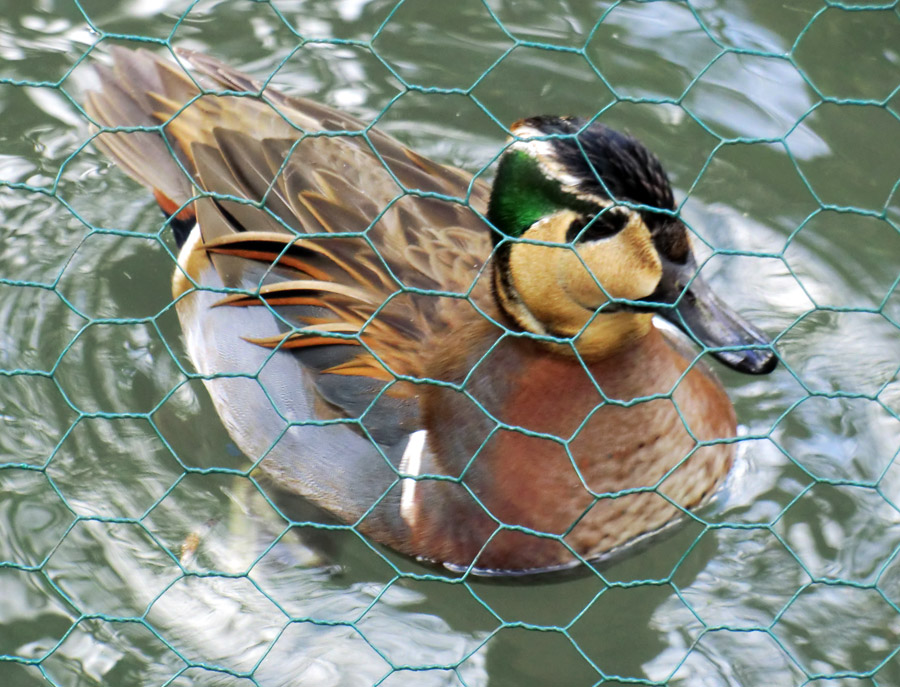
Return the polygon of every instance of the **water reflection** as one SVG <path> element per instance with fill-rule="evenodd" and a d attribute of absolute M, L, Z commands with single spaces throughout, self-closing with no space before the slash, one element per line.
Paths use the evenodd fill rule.
<path fill-rule="evenodd" d="M 166 501 L 142 525 L 82 521 L 70 531 L 44 567 L 49 581 L 84 614 L 100 614 L 105 622 L 79 622 L 48 663 L 49 672 L 57 678 L 67 660 L 82 662 L 86 673 L 105 683 L 126 663 L 140 674 L 140 684 L 158 684 L 158 676 L 190 664 L 203 664 L 211 672 L 195 684 L 220 684 L 213 679 L 221 671 L 253 675 L 259 684 L 367 685 L 376 683 L 395 667 L 449 666 L 445 669 L 419 673 L 407 684 L 444 685 L 485 684 L 484 656 L 469 656 L 482 644 L 487 632 L 454 630 L 437 614 L 417 611 L 427 598 L 417 589 L 391 582 L 391 577 L 355 579 L 322 562 L 321 553 L 308 549 L 259 496 L 229 480 L 218 479 L 219 488 L 238 487 L 238 493 L 230 493 L 235 512 L 221 521 L 208 521 L 193 531 L 186 528 L 192 515 L 219 502 L 195 484 L 189 495 L 194 507 L 176 510 Z M 133 665 L 136 658 L 151 651 L 155 659 Z M 132 632 L 143 623 L 150 632 Z M 179 532 L 188 533 L 180 543 L 174 535 Z M 134 621 L 116 625 L 118 618 Z"/>

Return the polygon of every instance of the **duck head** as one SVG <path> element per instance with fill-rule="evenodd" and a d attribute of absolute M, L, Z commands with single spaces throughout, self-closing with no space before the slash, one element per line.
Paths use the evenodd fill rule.
<path fill-rule="evenodd" d="M 500 161 L 488 208 L 488 218 L 495 228 L 496 264 L 494 275 L 495 293 L 503 309 L 521 328 L 534 334 L 573 339 L 579 353 L 589 358 L 600 358 L 627 347 L 650 331 L 652 316 L 657 313 L 712 350 L 715 357 L 728 366 L 744 373 L 765 374 L 778 364 L 767 337 L 718 298 L 698 273 L 686 226 L 677 218 L 673 193 L 660 161 L 637 140 L 596 123 L 573 117 L 540 116 L 518 121 L 511 128 L 513 139 Z"/>

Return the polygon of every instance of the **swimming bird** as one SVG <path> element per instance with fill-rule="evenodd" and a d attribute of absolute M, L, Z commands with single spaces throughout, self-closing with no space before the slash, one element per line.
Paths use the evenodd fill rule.
<path fill-rule="evenodd" d="M 618 551 L 704 503 L 720 484 L 732 464 L 736 419 L 731 401 L 696 349 L 698 342 L 723 364 L 751 375 L 771 372 L 778 360 L 767 338 L 719 299 L 701 277 L 666 174 L 657 158 L 636 139 L 594 121 L 571 116 L 530 116 L 513 123 L 492 184 L 416 153 L 370 124 L 311 100 L 288 96 L 204 54 L 180 50 L 177 56 L 193 70 L 144 50 L 112 49 L 112 66 L 99 66 L 100 90 L 86 93 L 86 110 L 96 128 L 95 144 L 132 178 L 153 191 L 181 246 L 172 289 L 187 349 L 232 440 L 278 485 L 310 500 L 381 544 L 426 561 L 483 572 L 521 572 L 562 568 Z M 689 335 L 676 338 L 656 326 L 657 314 Z"/>

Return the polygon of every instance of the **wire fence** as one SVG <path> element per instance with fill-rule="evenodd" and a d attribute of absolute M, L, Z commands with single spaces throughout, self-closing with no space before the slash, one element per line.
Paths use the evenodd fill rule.
<path fill-rule="evenodd" d="M 29 296 L 51 294 L 57 310 L 73 315 L 80 324 L 73 331 L 64 326 L 55 335 L 64 340 L 57 351 L 45 342 L 23 338 L 4 341 L 10 351 L 45 347 L 53 352 L 43 365 L 2 365 L 0 380 L 41 379 L 42 393 L 60 400 L 66 416 L 59 431 L 51 431 L 52 449 L 36 459 L 29 453 L 29 432 L 12 433 L 0 456 L 0 477 L 5 479 L 2 499 L 13 505 L 16 485 L 53 500 L 63 525 L 42 528 L 38 521 L 28 526 L 48 539 L 38 553 L 0 547 L 0 571 L 26 574 L 39 580 L 34 588 L 53 598 L 71 624 L 38 634 L 41 638 L 26 647 L 9 640 L 0 648 L 0 675 L 17 667 L 14 684 L 37 684 L 26 679 L 37 675 L 48 684 L 97 684 L 110 677 L 95 678 L 87 665 L 62 669 L 52 658 L 71 639 L 86 631 L 99 635 L 95 622 L 116 628 L 111 633 L 139 632 L 163 648 L 154 660 L 166 675 L 157 679 L 162 684 L 272 684 L 263 668 L 298 625 L 317 630 L 324 636 L 345 630 L 381 661 L 382 674 L 373 680 L 318 676 L 313 667 L 295 677 L 300 684 L 425 684 L 434 674 L 444 681 L 435 684 L 482 684 L 484 675 L 472 670 L 503 632 L 549 633 L 559 637 L 565 649 L 558 654 L 588 666 L 584 684 L 677 684 L 679 680 L 690 682 L 695 660 L 725 633 L 756 638 L 791 669 L 779 684 L 893 684 L 900 638 L 894 565 L 900 543 L 891 539 L 866 564 L 866 573 L 842 574 L 843 568 L 798 549 L 797 540 L 784 532 L 784 523 L 808 512 L 813 495 L 821 488 L 860 490 L 867 505 L 854 507 L 894 524 L 883 525 L 884 531 L 893 531 L 898 512 L 893 466 L 899 449 L 900 403 L 896 391 L 900 371 L 897 296 L 900 293 L 900 273 L 872 288 L 877 292 L 863 303 L 852 300 L 829 302 L 808 271 L 790 256 L 807 229 L 832 216 L 877 223 L 877 240 L 859 250 L 873 250 L 889 271 L 897 267 L 894 250 L 900 235 L 899 178 L 887 178 L 885 165 L 873 166 L 883 176 L 859 187 L 864 198 L 858 205 L 851 194 L 821 192 L 841 173 L 839 167 L 824 173 L 797 152 L 797 135 L 805 123 L 831 108 L 863 108 L 886 142 L 880 157 L 896 159 L 900 80 L 873 85 L 863 66 L 848 65 L 853 78 L 836 80 L 846 88 L 834 93 L 824 85 L 834 75 L 819 72 L 818 60 L 803 55 L 810 36 L 840 38 L 843 22 L 871 22 L 889 27 L 886 35 L 900 37 L 900 10 L 897 3 L 869 4 L 827 2 L 816 5 L 785 52 L 729 43 L 696 3 L 615 2 L 597 9 L 594 27 L 575 46 L 522 38 L 520 28 L 503 19 L 505 6 L 487 1 L 465 4 L 465 11 L 478 13 L 503 46 L 464 87 L 446 84 L 437 69 L 433 81 L 420 81 L 413 67 L 389 57 L 402 13 L 420 5 L 402 0 L 385 7 L 379 22 L 365 40 L 313 37 L 295 28 L 296 18 L 278 2 L 250 2 L 253 10 L 268 13 L 297 41 L 267 78 L 278 82 L 297 53 L 318 45 L 362 51 L 401 86 L 397 95 L 370 122 L 377 130 L 393 105 L 408 94 L 460 97 L 502 131 L 507 131 L 506 114 L 481 98 L 478 87 L 524 49 L 562 55 L 578 61 L 611 96 L 599 116 L 620 103 L 675 107 L 712 142 L 693 183 L 683 185 L 688 198 L 703 184 L 717 159 L 744 145 L 775 150 L 785 159 L 812 205 L 800 221 L 785 229 L 785 240 L 772 250 L 722 247 L 691 225 L 694 241 L 708 252 L 704 265 L 726 257 L 775 262 L 812 306 L 789 316 L 773 342 L 777 351 L 818 317 L 871 317 L 878 325 L 869 329 L 869 320 L 854 322 L 879 345 L 883 358 L 873 362 L 870 376 L 865 361 L 832 360 L 824 365 L 853 365 L 862 374 L 854 387 L 812 382 L 804 359 L 782 356 L 782 375 L 794 386 L 793 397 L 765 411 L 765 427 L 758 423 L 739 443 L 770 442 L 799 485 L 771 512 L 724 520 L 703 513 L 685 512 L 694 527 L 689 538 L 677 540 L 683 548 L 660 575 L 624 581 L 608 576 L 602 567 L 589 573 L 598 590 L 565 620 L 538 623 L 511 619 L 495 607 L 491 591 L 466 570 L 460 576 L 410 566 L 371 543 L 360 533 L 358 523 L 373 513 L 377 499 L 355 524 L 324 524 L 291 517 L 254 470 L 270 453 L 265 450 L 250 461 L 232 456 L 228 465 L 194 465 L 190 439 L 171 435 L 173 408 L 203 379 L 185 359 L 181 341 L 171 333 L 177 298 L 147 316 L 118 316 L 113 309 L 85 301 L 82 290 L 70 286 L 71 280 L 91 281 L 93 275 L 80 269 L 74 257 L 79 248 L 105 238 L 152 244 L 153 250 L 163 252 L 174 267 L 178 254 L 171 237 L 171 221 L 160 225 L 148 212 L 137 215 L 135 223 L 98 227 L 77 201 L 72 201 L 66 179 L 73 169 L 81 170 L 86 151 L 90 152 L 95 134 L 89 133 L 83 95 L 72 83 L 72 73 L 104 60 L 110 45 L 144 46 L 172 56 L 181 39 L 181 26 L 205 8 L 193 1 L 161 38 L 106 31 L 91 18 L 97 10 L 79 0 L 71 0 L 92 35 L 87 47 L 56 80 L 36 81 L 2 77 L 0 86 L 34 90 L 61 100 L 67 110 L 78 113 L 71 125 L 80 137 L 53 173 L 18 180 L 13 169 L 8 179 L 0 177 L 0 198 L 7 200 L 4 225 L 16 218 L 12 198 L 50 199 L 86 230 L 55 275 L 31 278 L 16 273 L 16 261 L 5 260 L 0 286 Z M 322 530 L 335 536 L 349 535 L 381 571 L 386 567 L 389 579 L 361 606 L 336 619 L 323 609 L 320 614 L 293 610 L 253 576 L 297 530 Z M 787 555 L 795 572 L 769 618 L 752 622 L 694 606 L 698 603 L 678 576 L 704 545 L 707 535 L 728 532 L 762 533 Z M 696 629 L 684 651 L 661 674 L 627 674 L 608 668 L 577 629 L 615 591 L 639 588 L 661 589 L 679 600 Z M 703 62 L 679 91 L 665 97 L 647 96 L 641 89 L 617 82 L 593 47 L 601 40 L 608 42 L 611 15 L 653 4 L 677 9 L 679 20 L 690 22 L 708 46 Z M 163 535 L 157 525 L 178 493 L 178 504 L 190 499 L 191 479 L 211 476 L 240 480 L 247 490 L 242 496 L 261 499 L 280 516 L 280 528 L 238 573 L 210 567 L 197 569 L 194 554 L 203 548 L 204 529 L 193 532 L 184 540 Z M 454 660 L 429 660 L 410 652 L 400 658 L 383 647 L 365 619 L 376 606 L 406 581 L 433 582 L 461 589 L 466 604 L 489 619 L 486 624 L 491 630 L 476 635 Z M 271 633 L 247 651 L 247 659 L 210 657 L 184 649 L 183 638 L 173 639 L 154 615 L 173 610 L 166 607 L 174 588 L 211 578 L 242 586 L 246 594 L 267 600 Z M 52 560 L 72 548 L 96 525 L 115 539 L 118 526 L 125 526 L 154 553 L 150 564 L 170 571 L 165 583 L 154 589 L 143 609 L 99 612 L 86 603 L 65 575 L 56 574 Z M 785 68 L 800 78 L 811 97 L 809 105 L 796 109 L 794 121 L 777 134 L 762 126 L 762 136 L 733 135 L 702 114 L 715 106 L 697 96 L 730 59 L 753 58 L 771 67 L 773 74 Z M 91 446 L 84 432 L 128 433 L 130 427 L 149 427 L 149 436 L 171 457 L 166 459 L 172 479 L 163 489 L 136 487 L 133 512 L 109 515 L 102 507 L 85 510 L 93 474 L 80 474 L 73 466 L 77 463 L 77 446 Z M 115 340 L 117 328 L 140 328 L 155 340 L 156 361 L 133 358 L 133 367 L 99 371 L 104 380 L 116 375 L 153 377 L 163 373 L 176 380 L 161 398 L 127 401 L 124 410 L 117 403 L 94 399 L 94 392 L 78 385 L 92 371 L 84 352 L 107 338 Z M 847 631 L 868 647 L 861 659 L 858 648 L 830 659 L 804 647 L 808 644 L 831 646 L 817 634 L 815 610 L 818 590 L 837 588 L 847 606 L 875 611 L 871 627 Z M 809 416 L 827 416 L 839 424 L 841 415 L 859 417 L 873 427 L 870 437 L 840 425 L 833 434 L 854 444 L 842 469 L 826 467 L 828 453 L 836 449 L 824 447 L 822 464 L 809 461 L 799 437 L 815 443 L 815 421 L 805 424 Z M 456 197 L 403 189 L 394 202 L 411 194 L 472 206 L 471 196 Z M 239 377 L 257 382 L 265 398 L 274 399 L 266 388 L 265 365 Z M 478 178 L 488 177 L 504 149 L 497 142 L 494 154 L 475 173 Z M 333 425 L 335 421 L 287 421 L 276 441 L 293 426 Z M 896 66 L 898 41 L 891 46 L 888 38 L 882 57 Z M 365 412 L 359 419 L 339 419 L 368 435 Z M 844 541 L 832 542 L 835 562 L 842 547 L 859 535 L 846 531 Z M 819 619 L 839 634 L 841 618 Z M 745 684 L 741 676 L 721 677 L 721 684 Z M 365 230 L 353 234 L 378 251 Z M 347 136 L 372 136 L 372 129 L 344 132 Z M 392 488 L 401 486 L 404 472 L 396 470 Z M 335 658 L 339 670 L 353 664 L 348 658 Z M 264 356 L 265 361 L 284 354 L 278 347 Z M 867 467 L 854 472 L 852 461 L 868 461 Z M 744 595 L 752 599 L 758 588 L 751 582 Z M 578 435 L 558 439 L 567 449 Z M 374 409 L 387 390 L 380 391 L 369 406 Z M 698 349 L 698 360 L 712 351 L 706 346 Z M 32 235 L 35 256 L 40 250 L 40 239 Z M 745 403 L 758 402 L 765 394 L 749 396 Z M 27 498 L 15 500 L 17 508 L 27 508 Z M 871 286 L 865 274 L 859 280 L 865 290 Z M 650 490 L 662 496 L 661 480 Z M 429 60 L 428 45 L 421 51 L 421 60 Z M 120 343 L 127 349 L 133 342 L 126 335 Z M 400 188 L 404 186 L 386 164 L 386 168 Z M 32 457 L 22 461 L 13 447 Z M 85 174 L 84 185 L 90 185 L 94 173 Z M 442 298 L 447 292 L 421 291 Z M 152 670 L 139 675 L 145 685 Z M 225 197 L 246 205 L 247 198 Z M 815 530 L 816 514 L 807 515 Z M 851 521 L 868 526 L 865 517 Z M 830 158 L 837 167 L 841 162 L 835 155 Z M 49 430 L 35 423 L 38 433 Z M 182 426 L 184 432 L 203 431 Z M 381 308 L 365 324 L 374 322 Z M 13 295 L 8 302 L 26 299 Z"/>

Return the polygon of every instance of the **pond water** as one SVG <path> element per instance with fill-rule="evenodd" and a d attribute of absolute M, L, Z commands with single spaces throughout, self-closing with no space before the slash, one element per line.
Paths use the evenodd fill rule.
<path fill-rule="evenodd" d="M 900 190 L 900 9 L 825 8 L 815 0 L 586 3 L 558 0 L 185 2 L 180 0 L 39 0 L 6 3 L 0 18 L 0 682 L 7 687 L 47 685 L 491 685 L 900 685 L 900 465 Z M 727 487 L 696 524 L 594 574 L 501 581 L 456 577 L 396 555 L 345 529 L 289 528 L 254 481 L 240 475 L 250 464 L 232 444 L 186 357 L 169 293 L 174 243 L 151 199 L 89 145 L 86 120 L 76 106 L 107 46 L 128 34 L 206 51 L 263 78 L 278 67 L 275 84 L 358 114 L 434 159 L 477 172 L 490 163 L 505 140 L 502 125 L 538 112 L 593 115 L 644 140 L 668 168 L 708 278 L 729 302 L 773 337 L 784 364 L 770 377 L 750 378 L 719 369 L 747 438 Z M 309 516 L 280 498 L 277 503 L 300 522 Z"/>

